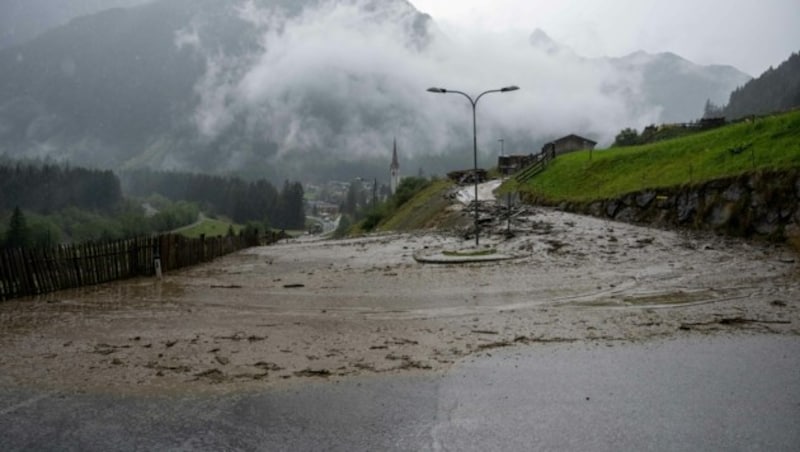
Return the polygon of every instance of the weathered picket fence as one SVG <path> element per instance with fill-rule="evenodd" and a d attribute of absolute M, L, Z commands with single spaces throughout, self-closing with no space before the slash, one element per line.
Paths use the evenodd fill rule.
<path fill-rule="evenodd" d="M 97 243 L 88 243 L 65 245 L 50 249 L 0 249 L 0 300 L 43 294 L 64 289 L 83 287 L 132 277 L 156 275 L 155 261 L 158 257 L 163 272 L 198 264 L 248 247 L 273 243 L 283 237 L 282 233 L 272 232 L 265 237 L 252 234 L 242 234 L 235 236 L 204 237 L 193 239 L 173 234 Z"/>

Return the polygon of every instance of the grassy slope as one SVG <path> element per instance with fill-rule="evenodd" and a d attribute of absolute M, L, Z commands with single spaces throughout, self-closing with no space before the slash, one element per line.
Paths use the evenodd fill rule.
<path fill-rule="evenodd" d="M 566 201 L 587 201 L 614 197 L 648 188 L 659 188 L 709 180 L 756 170 L 800 167 L 800 111 L 759 119 L 749 123 L 741 123 L 676 139 L 640 146 L 594 151 L 590 161 L 588 152 L 578 152 L 558 157 L 544 172 L 522 185 L 519 190 L 551 202 Z M 752 147 L 737 155 L 732 154 L 729 149 L 752 143 Z"/>
<path fill-rule="evenodd" d="M 216 219 L 206 218 L 204 221 L 197 225 L 180 231 L 179 233 L 184 236 L 191 238 L 199 238 L 203 233 L 207 237 L 219 236 L 220 235 L 227 235 L 229 227 L 232 223 L 225 221 Z M 242 227 L 241 225 L 233 224 L 233 228 L 235 233 L 238 233 Z"/>
<path fill-rule="evenodd" d="M 442 197 L 446 190 L 452 186 L 452 182 L 448 180 L 438 180 L 433 182 L 400 207 L 396 213 L 379 225 L 379 230 L 384 231 L 404 231 L 424 228 L 432 226 L 431 222 L 450 204 Z"/>

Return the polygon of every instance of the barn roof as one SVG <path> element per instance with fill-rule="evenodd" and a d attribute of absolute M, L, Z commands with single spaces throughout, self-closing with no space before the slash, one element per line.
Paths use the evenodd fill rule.
<path fill-rule="evenodd" d="M 575 138 L 576 138 L 585 142 L 587 142 L 591 143 L 596 146 L 597 142 L 587 138 L 575 134 L 571 134 L 560 138 L 553 141 L 553 143 L 558 143 L 569 140 Z"/>

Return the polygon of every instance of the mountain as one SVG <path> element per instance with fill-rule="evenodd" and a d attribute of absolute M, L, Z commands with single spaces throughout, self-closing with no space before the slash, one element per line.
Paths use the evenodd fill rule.
<path fill-rule="evenodd" d="M 770 68 L 759 77 L 748 82 L 731 93 L 727 104 L 718 114 L 732 120 L 751 115 L 761 115 L 800 107 L 800 52 L 793 54 L 784 62 L 776 68 Z"/>
<path fill-rule="evenodd" d="M 435 95 L 424 91 L 432 85 L 475 92 L 496 86 L 521 85 L 520 91 L 487 97 L 478 109 L 480 159 L 491 162 L 500 136 L 510 153 L 537 153 L 543 142 L 574 132 L 609 144 L 617 130 L 630 126 L 642 127 L 653 122 L 694 120 L 704 101 L 739 85 L 747 76 L 729 67 L 700 67 L 671 54 L 648 55 L 641 53 L 618 59 L 583 59 L 539 30 L 527 41 L 501 51 L 492 43 L 462 43 L 442 35 L 431 18 L 404 0 L 157 0 L 137 6 L 107 10 L 75 19 L 22 44 L 0 51 L 0 153 L 10 157 L 45 157 L 104 168 L 147 167 L 221 173 L 232 172 L 266 178 L 314 180 L 387 177 L 393 137 L 397 138 L 402 173 L 442 174 L 450 169 L 471 166 L 471 129 L 466 101 L 452 96 Z"/>
<path fill-rule="evenodd" d="M 641 93 L 636 102 L 646 105 L 657 105 L 662 108 L 661 121 L 666 123 L 687 122 L 699 117 L 703 102 L 708 99 L 717 104 L 722 103 L 733 89 L 740 86 L 750 80 L 750 76 L 731 66 L 715 65 L 701 66 L 670 52 L 653 54 L 640 51 L 620 58 L 612 58 L 608 61 L 620 71 L 631 76 L 638 75 L 641 79 Z"/>
<path fill-rule="evenodd" d="M 708 100 L 717 104 L 723 102 L 732 90 L 749 81 L 752 77 L 731 66 L 721 65 L 699 65 L 670 52 L 651 54 L 641 50 L 619 58 L 584 58 L 577 54 L 570 48 L 557 43 L 542 30 L 537 28 L 529 37 L 530 45 L 550 55 L 577 60 L 601 73 L 605 67 L 610 65 L 617 76 L 616 80 L 609 80 L 605 89 L 618 92 L 627 100 L 628 107 L 633 111 L 645 112 L 655 106 L 660 110 L 658 120 L 665 123 L 686 122 L 697 118 L 700 107 L 699 99 Z"/>
<path fill-rule="evenodd" d="M 127 7 L 144 3 L 152 0 L 4 0 L 0 5 L 0 49 L 20 44 L 35 37 L 48 30 L 65 24 L 72 19 L 104 10 L 120 7 Z"/>
<path fill-rule="evenodd" d="M 530 45 L 550 55 L 562 53 L 572 53 L 571 49 L 560 44 L 555 41 L 543 30 L 537 27 L 530 35 L 528 40 L 529 40 Z"/>
<path fill-rule="evenodd" d="M 61 159 L 104 167 L 148 165 L 163 168 L 183 167 L 202 171 L 247 169 L 251 163 L 263 168 L 265 160 L 277 152 L 278 143 L 268 137 L 257 137 L 259 124 L 254 116 L 264 111 L 234 111 L 251 107 L 230 104 L 231 111 L 218 111 L 220 98 L 230 97 L 228 81 L 247 72 L 264 51 L 261 40 L 293 19 L 302 22 L 304 10 L 323 5 L 324 1 L 263 0 L 259 1 L 163 0 L 128 9 L 114 9 L 78 18 L 25 44 L 0 52 L 0 153 Z M 378 27 L 388 21 L 407 24 L 407 46 L 424 46 L 427 16 L 418 13 L 404 0 L 377 0 L 339 3 L 360 10 Z M 338 134 L 345 121 L 335 99 L 328 99 L 323 92 L 296 95 L 297 107 L 313 117 L 324 116 Z"/>

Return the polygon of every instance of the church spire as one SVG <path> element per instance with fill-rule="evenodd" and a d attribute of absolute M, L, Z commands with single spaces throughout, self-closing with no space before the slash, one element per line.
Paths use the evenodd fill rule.
<path fill-rule="evenodd" d="M 392 170 L 398 170 L 399 168 L 399 164 L 397 152 L 397 147 L 396 138 L 395 136 L 393 143 L 393 153 L 392 160 L 390 168 Z"/>
<path fill-rule="evenodd" d="M 400 180 L 399 171 L 399 167 L 400 167 L 398 158 L 396 136 L 393 141 L 393 150 L 392 161 L 390 167 L 390 190 L 393 195 L 395 193 L 399 185 Z"/>

